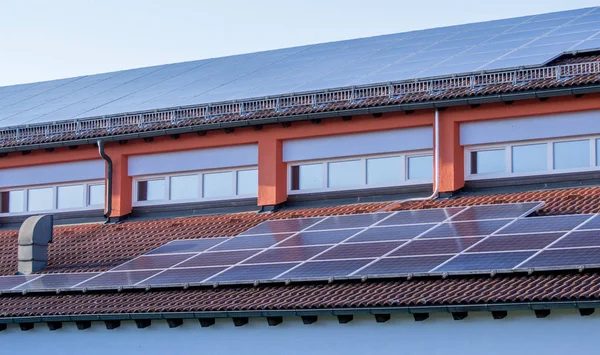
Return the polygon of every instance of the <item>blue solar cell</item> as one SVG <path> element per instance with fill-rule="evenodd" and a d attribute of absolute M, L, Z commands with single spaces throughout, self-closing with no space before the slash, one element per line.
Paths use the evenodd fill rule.
<path fill-rule="evenodd" d="M 481 252 L 504 251 L 529 250 L 543 249 L 544 248 L 565 234 L 562 231 L 557 233 L 518 234 L 516 235 L 494 235 L 484 240 L 469 250 L 469 252 Z"/>
<path fill-rule="evenodd" d="M 535 217 L 526 218 L 517 220 L 516 222 L 505 228 L 497 234 L 512 234 L 525 233 L 550 232 L 569 231 L 576 227 L 590 218 L 590 215 L 567 215 L 565 216 Z"/>
<path fill-rule="evenodd" d="M 318 231 L 312 232 L 301 232 L 286 240 L 280 244 L 278 244 L 278 247 L 291 246 L 301 246 L 325 244 L 335 244 L 341 242 L 362 230 L 363 229 L 346 229 L 344 230 Z"/>
<path fill-rule="evenodd" d="M 464 209 L 463 207 L 455 207 L 451 208 L 439 209 L 417 210 L 400 211 L 378 224 L 378 226 L 403 225 L 411 224 L 430 223 L 439 223 L 453 216 Z"/>
<path fill-rule="evenodd" d="M 569 234 L 550 247 L 552 248 L 560 248 L 579 247 L 596 246 L 600 247 L 600 230 L 588 230 L 584 231 L 574 231 Z"/>
<path fill-rule="evenodd" d="M 179 267 L 198 267 L 207 266 L 230 265 L 236 264 L 262 251 L 262 249 L 258 250 L 242 250 L 232 251 L 210 252 L 206 252 L 192 258 L 177 266 Z"/>
<path fill-rule="evenodd" d="M 420 224 L 416 225 L 393 226 L 385 227 L 375 227 L 367 229 L 348 240 L 348 242 L 365 242 L 380 241 L 401 240 L 405 240 L 413 238 L 435 226 L 435 224 Z"/>
<path fill-rule="evenodd" d="M 596 229 L 600 229 L 600 215 L 595 215 L 588 221 L 584 224 L 577 229 L 579 230 Z"/>
<path fill-rule="evenodd" d="M 454 238 L 432 239 L 417 239 L 411 241 L 389 255 L 391 256 L 409 256 L 422 255 L 445 254 L 456 254 L 468 248 L 483 239 L 483 237 L 472 237 L 468 238 Z"/>
<path fill-rule="evenodd" d="M 311 227 L 307 230 L 325 230 L 347 228 L 354 228 L 367 227 L 391 215 L 391 213 L 376 213 L 372 214 L 365 214 L 349 215 L 328 217 L 323 221 L 318 224 Z"/>
<path fill-rule="evenodd" d="M 144 282 L 145 285 L 161 285 L 176 284 L 195 283 L 199 283 L 221 271 L 225 270 L 228 267 L 204 267 L 202 268 L 187 268 L 183 269 L 179 268 L 169 269 L 152 277 Z"/>
<path fill-rule="evenodd" d="M 353 260 L 318 261 L 313 261 L 305 263 L 292 270 L 291 270 L 280 277 L 281 279 L 312 278 L 324 278 L 348 276 L 375 259 L 355 259 Z"/>
<path fill-rule="evenodd" d="M 291 233 L 300 231 L 314 224 L 323 219 L 324 218 L 303 218 L 301 219 L 297 219 L 275 220 L 266 221 L 240 234 L 240 235 L 261 234 L 286 233 Z"/>
<path fill-rule="evenodd" d="M 302 247 L 273 248 L 257 255 L 244 262 L 244 264 L 266 263 L 283 262 L 287 262 L 304 261 L 322 252 L 331 247 L 332 246 L 306 246 Z"/>
<path fill-rule="evenodd" d="M 544 204 L 536 201 L 532 203 L 518 203 L 510 204 L 490 205 L 474 206 L 469 208 L 463 212 L 452 218 L 452 221 L 468 221 L 492 219 L 511 218 L 521 217 L 527 215 L 537 208 Z"/>
<path fill-rule="evenodd" d="M 211 249 L 211 251 L 238 250 L 243 249 L 264 248 L 269 247 L 280 242 L 294 234 L 291 233 L 286 233 L 282 234 L 260 235 L 245 236 L 241 236 L 235 237 Z"/>
<path fill-rule="evenodd" d="M 39 277 L 41 275 L 16 275 L 12 276 L 1 276 L 0 279 L 0 290 L 9 290 L 24 283 Z"/>
<path fill-rule="evenodd" d="M 489 220 L 487 221 L 455 222 L 449 223 L 444 223 L 421 236 L 418 238 L 440 238 L 457 237 L 480 236 L 486 236 L 495 232 L 513 220 Z"/>
<path fill-rule="evenodd" d="M 78 287 L 105 287 L 128 286 L 134 285 L 160 272 L 159 270 L 140 270 L 136 271 L 110 272 L 103 273 L 96 277 L 88 280 L 77 286 Z"/>
<path fill-rule="evenodd" d="M 281 263 L 279 264 L 242 265 L 235 266 L 207 280 L 209 282 L 220 282 L 243 281 L 268 280 L 273 278 L 295 266 L 299 263 Z"/>
<path fill-rule="evenodd" d="M 46 289 L 52 289 L 69 288 L 99 274 L 100 273 L 69 273 L 65 274 L 46 274 L 41 277 L 27 283 L 14 289 L 23 290 Z"/>
<path fill-rule="evenodd" d="M 364 243 L 344 244 L 340 244 L 334 247 L 322 254 L 316 257 L 317 260 L 341 259 L 360 258 L 365 258 L 380 257 L 405 243 L 406 242 L 379 242 L 375 243 Z"/>
<path fill-rule="evenodd" d="M 437 255 L 436 256 L 406 257 L 383 258 L 370 265 L 356 274 L 359 275 L 389 275 L 398 274 L 421 273 L 426 273 L 433 269 L 450 258 L 452 255 Z"/>
<path fill-rule="evenodd" d="M 433 271 L 437 272 L 477 271 L 500 270 L 510 269 L 515 267 L 535 253 L 532 251 L 522 251 L 520 252 L 505 252 L 493 253 L 471 254 L 462 254 L 451 260 Z"/>
<path fill-rule="evenodd" d="M 195 255 L 193 254 L 169 254 L 165 255 L 144 255 L 134 259 L 119 266 L 112 270 L 119 271 L 130 270 L 153 269 L 162 269 L 171 267 Z"/>
<path fill-rule="evenodd" d="M 204 238 L 206 239 L 182 240 L 177 240 L 155 249 L 145 254 L 148 255 L 163 254 L 172 253 L 188 253 L 201 252 L 206 250 L 230 238 Z"/>
<path fill-rule="evenodd" d="M 535 268 L 558 267 L 576 267 L 596 264 L 600 264 L 600 248 L 586 248 L 551 250 L 545 250 L 540 253 L 524 264 L 519 268 Z"/>

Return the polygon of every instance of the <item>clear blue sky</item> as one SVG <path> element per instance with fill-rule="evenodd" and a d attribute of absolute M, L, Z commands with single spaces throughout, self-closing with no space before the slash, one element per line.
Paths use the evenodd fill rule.
<path fill-rule="evenodd" d="M 308 44 L 465 23 L 585 7 L 598 6 L 598 0 L 504 0 L 497 1 L 475 0 L 301 0 L 295 1 L 275 0 L 62 0 L 0 0 L 0 86 L 198 59 Z"/>

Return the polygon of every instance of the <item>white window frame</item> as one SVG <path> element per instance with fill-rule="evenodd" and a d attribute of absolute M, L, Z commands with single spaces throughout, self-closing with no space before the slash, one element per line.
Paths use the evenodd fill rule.
<path fill-rule="evenodd" d="M 408 158 L 414 157 L 433 156 L 433 150 L 420 150 L 418 151 L 404 152 L 345 157 L 314 160 L 297 161 L 289 162 L 287 168 L 288 174 L 288 195 L 296 195 L 323 192 L 348 191 L 357 190 L 379 188 L 428 184 L 433 182 L 433 178 L 429 179 L 418 179 L 408 180 Z M 367 185 L 367 160 L 377 158 L 388 158 L 390 157 L 399 157 L 403 159 L 403 163 L 400 167 L 400 173 L 403 178 L 401 182 L 393 184 L 389 184 Z M 355 161 L 360 159 L 362 166 L 361 172 L 363 179 L 363 183 L 359 186 L 339 188 L 328 188 L 328 171 L 329 163 L 333 163 L 349 161 Z M 314 189 L 292 190 L 292 167 L 300 165 L 308 165 L 311 164 L 322 164 L 322 175 L 323 187 Z"/>
<path fill-rule="evenodd" d="M 220 201 L 249 198 L 254 198 L 258 196 L 254 194 L 249 194 L 239 195 L 237 187 L 238 171 L 258 170 L 258 166 L 244 166 L 235 168 L 200 170 L 202 171 L 190 171 L 165 174 L 144 175 L 134 177 L 132 184 L 132 207 L 159 205 L 168 205 L 195 202 Z M 230 172 L 233 174 L 232 183 L 232 190 L 235 194 L 228 196 L 223 196 L 212 198 L 205 198 L 203 188 L 204 183 L 203 174 L 223 173 Z M 173 200 L 170 199 L 170 178 L 180 176 L 188 176 L 191 175 L 198 175 L 198 190 L 199 196 L 196 198 Z M 138 201 L 138 184 L 140 181 L 159 180 L 161 179 L 165 180 L 164 188 L 163 199 L 159 200 L 143 201 Z"/>
<path fill-rule="evenodd" d="M 486 145 L 468 146 L 464 146 L 464 154 L 465 180 L 482 180 L 511 177 L 519 177 L 562 174 L 569 173 L 586 172 L 600 170 L 600 166 L 596 164 L 596 141 L 600 136 L 597 135 L 593 136 L 583 136 L 563 137 L 554 139 L 532 140 L 491 144 Z M 554 143 L 576 141 L 581 141 L 584 140 L 589 140 L 589 166 L 584 168 L 562 169 L 554 169 Z M 547 154 L 546 170 L 522 173 L 512 173 L 512 148 L 515 146 L 528 145 L 530 144 L 546 144 Z M 472 161 L 471 160 L 471 153 L 475 152 L 491 150 L 496 150 L 499 149 L 505 149 L 505 168 L 504 172 L 492 173 L 471 174 Z"/>
<path fill-rule="evenodd" d="M 23 191 L 23 212 L 12 212 L 0 213 L 0 216 L 22 216 L 49 213 L 73 212 L 77 211 L 104 210 L 104 203 L 100 205 L 89 205 L 89 194 L 90 186 L 99 185 L 104 185 L 106 190 L 106 185 L 104 180 L 92 180 L 88 181 L 71 182 L 56 184 L 31 185 L 23 186 L 17 186 L 0 189 L 0 193 L 14 191 Z M 73 186 L 75 185 L 84 185 L 83 203 L 83 207 L 64 209 L 58 209 L 58 187 Z M 52 188 L 52 209 L 35 211 L 28 211 L 28 202 L 29 190 L 43 188 Z"/>

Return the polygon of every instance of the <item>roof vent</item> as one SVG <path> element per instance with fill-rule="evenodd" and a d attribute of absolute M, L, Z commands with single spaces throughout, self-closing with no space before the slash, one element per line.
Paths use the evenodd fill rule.
<path fill-rule="evenodd" d="M 24 221 L 19 231 L 18 242 L 18 273 L 26 275 L 43 269 L 47 265 L 48 243 L 52 242 L 53 230 L 53 215 L 42 215 L 40 216 L 34 216 L 30 217 Z"/>

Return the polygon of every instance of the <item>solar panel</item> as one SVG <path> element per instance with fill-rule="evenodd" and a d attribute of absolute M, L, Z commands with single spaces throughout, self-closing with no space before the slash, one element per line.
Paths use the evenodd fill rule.
<path fill-rule="evenodd" d="M 347 276 L 375 259 L 354 259 L 352 260 L 318 261 L 306 262 L 278 277 L 283 279 L 294 278 L 298 278 L 302 279 L 307 278 L 323 278 Z"/>
<path fill-rule="evenodd" d="M 401 240 L 405 240 L 414 238 L 435 226 L 435 224 L 421 224 L 417 225 L 392 226 L 386 227 L 375 227 L 367 229 L 348 240 L 348 242 L 367 242 L 380 241 Z"/>
<path fill-rule="evenodd" d="M 143 282 L 144 284 L 153 285 L 185 284 L 186 283 L 199 283 L 212 276 L 228 268 L 223 266 L 221 267 L 213 267 L 191 268 L 177 268 L 165 270 L 164 272 L 158 274 Z"/>
<path fill-rule="evenodd" d="M 134 259 L 113 269 L 116 271 L 135 270 L 150 269 L 162 269 L 171 267 L 181 262 L 194 256 L 194 254 L 170 254 L 166 255 L 144 255 Z"/>
<path fill-rule="evenodd" d="M 380 226 L 401 225 L 405 225 L 425 223 L 438 223 L 450 218 L 459 212 L 463 211 L 464 207 L 451 207 L 453 208 L 421 210 L 416 210 L 400 211 L 378 224 Z"/>
<path fill-rule="evenodd" d="M 564 237 L 554 244 L 553 243 L 552 248 L 558 248 L 581 247 L 596 246 L 600 247 L 600 230 L 587 230 L 585 231 L 574 231 Z"/>
<path fill-rule="evenodd" d="M 451 221 L 468 221 L 492 219 L 513 218 L 524 216 L 529 214 L 542 205 L 538 202 L 526 203 L 504 204 L 490 205 L 474 206 L 467 209 L 458 215 L 453 217 Z"/>
<path fill-rule="evenodd" d="M 456 254 L 468 248 L 483 239 L 483 237 L 472 237 L 468 238 L 453 238 L 413 240 L 391 253 L 390 256 L 410 256 L 423 255 L 446 254 Z"/>
<path fill-rule="evenodd" d="M 453 256 L 450 255 L 438 255 L 434 256 L 412 257 L 405 257 L 383 258 L 370 265 L 359 272 L 364 275 L 385 275 L 398 274 L 421 273 L 426 273 L 447 260 Z"/>
<path fill-rule="evenodd" d="M 156 270 L 139 270 L 137 271 L 107 272 L 103 273 L 96 277 L 90 279 L 76 286 L 77 287 L 104 287 L 127 286 L 132 286 L 160 272 Z"/>
<path fill-rule="evenodd" d="M 198 267 L 207 266 L 230 265 L 234 265 L 260 252 L 261 248 L 257 250 L 240 250 L 234 251 L 212 252 L 208 252 L 200 254 L 178 265 L 178 267 Z"/>
<path fill-rule="evenodd" d="M 483 252 L 502 251 L 525 250 L 531 250 L 542 249 L 544 248 L 565 234 L 560 232 L 558 233 L 547 233 L 527 234 L 505 235 L 498 235 L 487 238 L 469 250 L 469 252 Z"/>
<path fill-rule="evenodd" d="M 541 232 L 570 231 L 584 222 L 592 216 L 590 215 L 569 215 L 565 216 L 539 217 L 534 217 L 526 219 L 521 219 L 512 224 L 501 231 L 500 234 L 534 233 Z"/>
<path fill-rule="evenodd" d="M 243 264 L 270 263 L 289 262 L 302 261 L 307 260 L 328 249 L 331 246 L 304 246 L 300 247 L 295 247 L 277 248 L 269 249 L 243 262 Z"/>
<path fill-rule="evenodd" d="M 344 230 L 323 231 L 305 232 L 301 232 L 277 245 L 282 247 L 286 246 L 302 246 L 326 244 L 335 244 L 343 241 L 361 231 L 363 229 L 342 229 Z"/>
<path fill-rule="evenodd" d="M 337 216 L 329 217 L 324 220 L 318 224 L 311 227 L 307 229 L 307 231 L 316 230 L 326 230 L 346 228 L 354 228 L 367 227 L 391 215 L 391 213 L 375 213 L 373 214 L 363 214 L 351 215 Z"/>
<path fill-rule="evenodd" d="M 517 252 L 480 253 L 466 254 L 461 254 L 444 264 L 433 270 L 439 272 L 473 271 L 501 270 L 510 269 L 518 265 L 534 254 L 532 251 L 521 251 Z"/>
<path fill-rule="evenodd" d="M 183 240 L 179 240 L 173 241 L 165 245 L 146 253 L 146 255 L 162 254 L 179 253 L 194 253 L 203 251 L 215 246 L 220 243 L 229 239 L 230 238 L 204 238 L 206 239 Z"/>
<path fill-rule="evenodd" d="M 19 286 L 13 289 L 17 290 L 49 289 L 57 289 L 70 288 L 99 274 L 100 273 L 69 273 L 67 274 L 47 274 Z"/>
<path fill-rule="evenodd" d="M 340 259 L 380 257 L 389 252 L 401 246 L 404 242 L 378 242 L 374 243 L 363 243 L 339 244 L 314 258 L 317 260 Z"/>
<path fill-rule="evenodd" d="M 590 264 L 595 265 L 600 264 L 600 247 L 593 247 L 591 248 L 563 249 L 545 250 L 519 267 L 524 268 L 536 268 L 559 267 L 577 267 Z"/>
<path fill-rule="evenodd" d="M 240 234 L 241 235 L 264 234 L 284 233 L 297 232 L 301 231 L 306 228 L 322 220 L 324 218 L 304 218 L 302 219 L 294 219 L 278 220 L 266 221 Z"/>
<path fill-rule="evenodd" d="M 588 221 L 577 229 L 579 230 L 590 229 L 600 229 L 600 215 L 595 215 Z"/>
<path fill-rule="evenodd" d="M 218 282 L 241 281 L 266 280 L 271 279 L 288 270 L 294 266 L 298 265 L 298 263 L 283 263 L 279 264 L 266 264 L 244 265 L 235 266 L 209 279 L 208 282 Z"/>
<path fill-rule="evenodd" d="M 22 284 L 29 281 L 40 277 L 40 275 L 16 275 L 12 276 L 6 276 L 0 277 L 0 289 L 3 290 L 9 290 Z"/>
<path fill-rule="evenodd" d="M 460 222 L 444 223 L 420 236 L 419 238 L 442 238 L 457 237 L 480 236 L 485 236 L 493 233 L 514 220 L 508 219 L 503 220 L 470 221 L 464 222 Z"/>
<path fill-rule="evenodd" d="M 285 233 L 281 234 L 259 235 L 246 236 L 248 235 L 240 236 L 235 238 L 231 238 L 227 241 L 211 249 L 211 251 L 228 250 L 237 250 L 244 249 L 261 248 L 265 248 L 280 242 L 293 235 L 292 233 Z"/>

